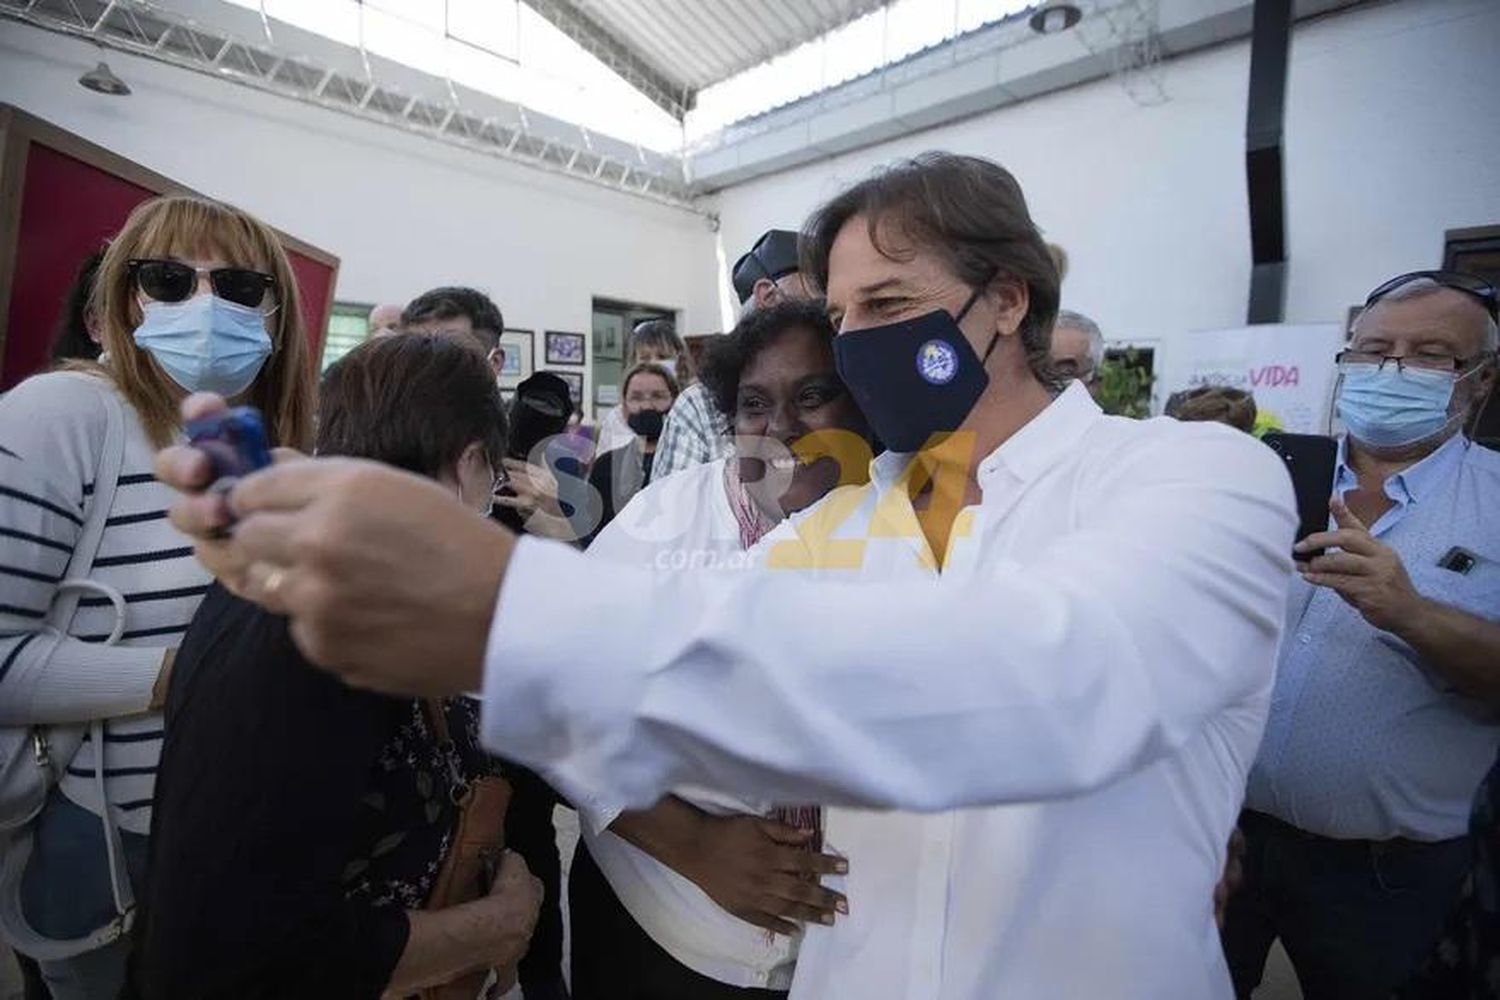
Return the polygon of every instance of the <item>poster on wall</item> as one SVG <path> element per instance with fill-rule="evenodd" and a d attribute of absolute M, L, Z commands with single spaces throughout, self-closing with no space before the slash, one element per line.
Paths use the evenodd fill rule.
<path fill-rule="evenodd" d="M 1335 355 L 1344 346 L 1344 331 L 1339 323 L 1321 324 L 1267 324 L 1219 330 L 1188 332 L 1166 336 L 1159 354 L 1156 402 L 1159 408 L 1175 392 L 1207 385 L 1231 386 L 1253 393 L 1260 414 L 1259 427 L 1301 433 L 1324 434 L 1329 432 L 1330 405 L 1336 377 Z"/>

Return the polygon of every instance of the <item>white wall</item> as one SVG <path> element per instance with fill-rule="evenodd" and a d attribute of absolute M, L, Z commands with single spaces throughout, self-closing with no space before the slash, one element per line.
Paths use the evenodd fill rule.
<path fill-rule="evenodd" d="M 600 295 L 682 309 L 685 333 L 720 330 L 723 268 L 770 226 L 796 227 L 814 206 L 879 163 L 936 147 L 992 157 L 1018 173 L 1039 223 L 1072 255 L 1064 302 L 1097 317 L 1113 340 L 1153 340 L 1167 332 L 1237 325 L 1243 321 L 1249 269 L 1243 150 L 1248 41 L 1173 60 L 1163 67 L 1168 103 L 1141 108 L 1107 79 L 725 190 L 711 200 L 723 218 L 717 236 L 696 216 L 170 67 L 111 53 L 109 62 L 136 90 L 125 100 L 91 94 L 73 81 L 99 57 L 92 46 L 0 20 L 0 97 L 211 194 L 227 198 L 342 257 L 339 298 L 360 301 L 398 300 L 438 283 L 471 283 L 495 294 L 512 326 L 588 330 L 591 296 Z M 1294 32 L 1286 137 L 1290 266 L 1288 321 L 1336 321 L 1379 280 L 1405 269 L 1439 264 L 1443 229 L 1500 222 L 1500 3 L 1495 0 L 1386 0 L 1298 25 Z"/>
<path fill-rule="evenodd" d="M 508 325 L 535 329 L 538 366 L 542 365 L 542 329 L 591 330 L 591 297 L 603 296 L 679 309 L 684 333 L 716 331 L 719 321 L 714 236 L 703 217 L 440 143 L 341 114 L 113 51 L 106 59 L 135 92 L 125 99 L 93 94 L 75 82 L 100 57 L 93 45 L 0 20 L 0 101 L 9 102 L 203 192 L 232 202 L 342 258 L 336 298 L 364 302 L 402 301 L 439 284 L 468 284 L 486 290 L 501 304 Z"/>
<path fill-rule="evenodd" d="M 1167 104 L 1137 107 L 1114 81 L 1104 80 L 730 188 L 718 194 L 723 241 L 732 257 L 769 226 L 797 227 L 811 208 L 878 164 L 933 148 L 994 158 L 1018 175 L 1037 221 L 1072 257 L 1063 303 L 1096 317 L 1112 340 L 1152 340 L 1167 332 L 1239 325 L 1244 322 L 1250 265 L 1243 155 L 1249 47 L 1247 40 L 1168 62 L 1164 69 Z M 1440 266 L 1444 229 L 1500 222 L 1500 3 L 1495 0 L 1396 0 L 1301 23 L 1294 29 L 1286 129 L 1289 250 L 1288 322 L 1337 321 L 1379 281 L 1407 269 Z"/>

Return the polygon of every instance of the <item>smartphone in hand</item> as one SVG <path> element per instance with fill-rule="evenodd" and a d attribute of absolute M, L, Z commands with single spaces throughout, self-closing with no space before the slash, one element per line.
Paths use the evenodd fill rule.
<path fill-rule="evenodd" d="M 1333 488 L 1338 444 L 1332 437 L 1278 432 L 1269 432 L 1261 439 L 1281 457 L 1292 480 L 1298 509 L 1299 525 L 1295 541 L 1300 541 L 1310 535 L 1329 530 L 1329 504 Z M 1307 561 L 1322 554 L 1322 550 L 1294 554 L 1298 561 Z"/>

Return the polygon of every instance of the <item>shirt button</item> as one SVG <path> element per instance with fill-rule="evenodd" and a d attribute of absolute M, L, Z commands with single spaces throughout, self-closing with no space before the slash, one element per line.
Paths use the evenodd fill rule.
<path fill-rule="evenodd" d="M 1311 635 L 1306 633 L 1298 635 L 1298 640 L 1301 644 L 1306 645 L 1311 643 L 1312 639 Z"/>

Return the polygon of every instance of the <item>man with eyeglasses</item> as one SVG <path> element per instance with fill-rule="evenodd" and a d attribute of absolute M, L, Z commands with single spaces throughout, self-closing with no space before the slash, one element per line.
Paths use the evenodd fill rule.
<path fill-rule="evenodd" d="M 1052 331 L 1051 348 L 1051 361 L 1055 372 L 1065 380 L 1081 382 L 1095 398 L 1100 387 L 1099 374 L 1105 353 L 1104 337 L 1097 323 L 1083 314 L 1070 310 L 1059 310 L 1057 321 Z"/>
<path fill-rule="evenodd" d="M 1471 275 L 1427 271 L 1400 275 L 1373 291 L 1338 362 L 1337 412 L 1346 430 L 1339 442 L 1332 529 L 1297 545 L 1301 580 L 1293 583 L 1268 726 L 1250 778 L 1241 826 L 1247 839 L 1244 889 L 1230 901 L 1223 939 L 1239 998 L 1248 998 L 1259 981 L 1270 944 L 1281 937 L 1308 999 L 1387 997 L 1408 978 L 1438 934 L 1469 866 L 1468 822 L 1471 800 L 1500 743 L 1500 455 L 1472 443 L 1461 431 L 1496 381 L 1496 289 Z"/>

